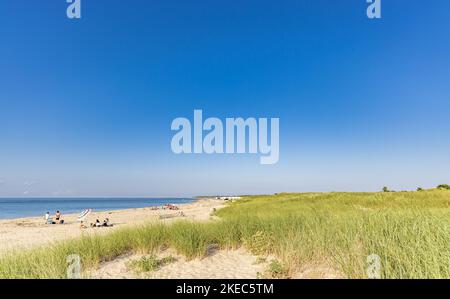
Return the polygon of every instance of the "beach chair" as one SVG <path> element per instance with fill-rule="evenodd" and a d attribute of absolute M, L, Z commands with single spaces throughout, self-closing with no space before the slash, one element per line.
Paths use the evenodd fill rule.
<path fill-rule="evenodd" d="M 92 209 L 87 209 L 83 211 L 82 211 L 78 217 L 77 220 L 79 222 L 84 222 L 89 214 L 92 212 Z"/>

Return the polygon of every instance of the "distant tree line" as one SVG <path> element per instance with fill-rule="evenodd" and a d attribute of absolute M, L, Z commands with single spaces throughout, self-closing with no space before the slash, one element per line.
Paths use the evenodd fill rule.
<path fill-rule="evenodd" d="M 446 184 L 441 184 L 436 187 L 436 188 L 440 190 L 450 190 L 450 185 Z M 396 192 L 391 190 L 386 186 L 382 188 L 382 191 L 385 192 Z M 418 187 L 416 190 L 419 192 L 425 190 L 421 187 Z"/>
<path fill-rule="evenodd" d="M 446 190 L 450 190 L 450 186 L 447 184 L 442 184 L 438 186 L 437 185 L 437 189 Z"/>

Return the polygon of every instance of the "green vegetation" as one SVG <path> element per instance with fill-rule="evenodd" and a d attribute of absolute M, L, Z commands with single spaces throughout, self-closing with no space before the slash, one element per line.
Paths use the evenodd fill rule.
<path fill-rule="evenodd" d="M 437 189 L 446 190 L 450 190 L 450 185 L 446 184 L 442 184 L 438 186 L 437 185 Z"/>
<path fill-rule="evenodd" d="M 281 263 L 277 260 L 272 260 L 270 264 L 269 265 L 267 272 L 268 272 L 269 277 L 274 278 L 283 278 L 287 276 L 288 274 L 288 273 Z"/>
<path fill-rule="evenodd" d="M 257 231 L 256 233 L 248 238 L 244 239 L 243 242 L 244 247 L 250 251 L 253 254 L 257 256 L 263 256 L 271 252 L 270 251 L 270 250 L 273 245 L 273 239 L 271 235 L 267 232 L 261 231 Z"/>
<path fill-rule="evenodd" d="M 270 264 L 268 271 L 275 277 L 292 277 L 306 265 L 325 265 L 345 277 L 366 278 L 367 256 L 375 253 L 381 258 L 381 278 L 450 278 L 450 192 L 446 190 L 431 190 L 421 192 L 333 193 L 278 194 L 273 196 L 249 197 L 230 203 L 228 207 L 215 212 L 222 219 L 208 223 L 181 221 L 170 225 L 154 224 L 140 227 L 117 230 L 103 236 L 88 237 L 62 242 L 50 248 L 41 248 L 7 255 L 0 258 L 0 278 L 64 278 L 66 274 L 66 256 L 78 253 L 81 257 L 83 269 L 95 268 L 101 262 L 111 260 L 127 252 L 133 252 L 153 255 L 159 252 L 161 248 L 170 247 L 189 258 L 203 257 L 212 244 L 221 248 L 236 248 L 242 245 L 258 256 L 272 256 L 277 259 Z M 143 268 L 152 269 L 153 262 L 145 260 Z"/>
<path fill-rule="evenodd" d="M 138 272 L 149 272 L 154 271 L 160 268 L 165 265 L 169 264 L 175 261 L 175 258 L 171 256 L 165 257 L 161 259 L 157 259 L 156 255 L 153 254 L 149 256 L 145 256 L 137 260 L 132 260 L 134 261 L 129 262 L 128 266 L 134 269 Z"/>

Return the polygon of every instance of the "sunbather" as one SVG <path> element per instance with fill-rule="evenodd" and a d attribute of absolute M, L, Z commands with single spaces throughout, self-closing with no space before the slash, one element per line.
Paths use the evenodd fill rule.
<path fill-rule="evenodd" d="M 80 221 L 80 228 L 83 229 L 88 227 L 85 226 L 83 221 Z"/>
<path fill-rule="evenodd" d="M 56 211 L 55 217 L 55 221 L 60 224 L 64 224 L 64 219 L 63 221 L 61 213 L 58 209 L 58 211 Z"/>
<path fill-rule="evenodd" d="M 106 227 L 111 227 L 114 225 L 110 223 L 109 218 L 106 218 L 103 223 L 103 226 Z"/>
<path fill-rule="evenodd" d="M 96 219 L 96 222 L 95 223 L 91 223 L 91 227 L 101 227 L 102 225 L 99 220 L 100 219 Z"/>

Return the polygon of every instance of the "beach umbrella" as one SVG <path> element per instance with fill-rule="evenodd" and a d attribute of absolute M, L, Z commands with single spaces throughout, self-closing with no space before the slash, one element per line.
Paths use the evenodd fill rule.
<path fill-rule="evenodd" d="M 92 209 L 88 209 L 84 210 L 84 211 L 80 213 L 79 218 L 78 216 L 77 221 L 84 221 L 87 216 L 92 212 Z"/>

